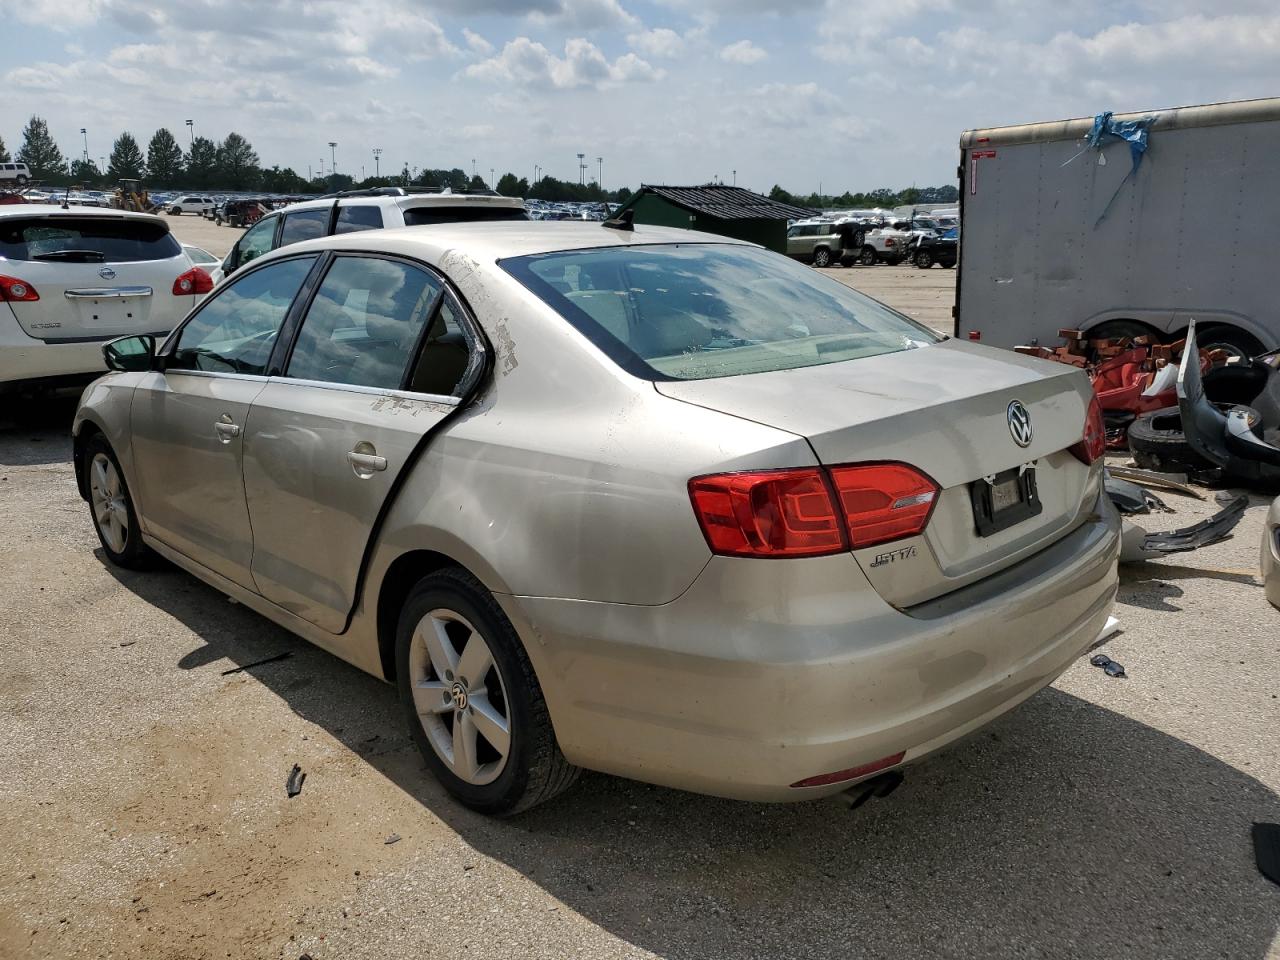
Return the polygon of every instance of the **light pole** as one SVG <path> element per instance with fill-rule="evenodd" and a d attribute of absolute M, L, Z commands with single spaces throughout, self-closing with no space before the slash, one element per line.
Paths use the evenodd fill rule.
<path fill-rule="evenodd" d="M 598 156 L 596 159 L 598 166 L 598 170 L 597 185 L 600 190 L 603 191 L 603 178 L 602 174 L 603 158 Z"/>
<path fill-rule="evenodd" d="M 87 128 L 80 128 L 80 132 L 84 138 L 84 150 L 83 154 L 86 165 L 88 164 L 89 160 L 87 141 Z"/>
<path fill-rule="evenodd" d="M 473 179 L 476 175 L 476 158 L 472 158 L 473 172 Z"/>
<path fill-rule="evenodd" d="M 494 189 L 494 168 L 490 168 L 490 172 L 489 189 Z"/>
<path fill-rule="evenodd" d="M 536 164 L 534 166 L 534 184 L 538 183 L 541 169 L 542 169 L 540 165 Z"/>
<path fill-rule="evenodd" d="M 580 179 L 580 185 L 585 185 L 585 167 L 584 162 L 585 153 L 578 153 L 577 156 Z"/>
<path fill-rule="evenodd" d="M 331 174 L 336 174 L 336 150 L 337 142 L 330 141 L 328 144 L 331 149 Z"/>
<path fill-rule="evenodd" d="M 323 157 L 319 158 L 320 172 L 320 176 L 322 180 L 325 175 L 325 171 Z"/>
<path fill-rule="evenodd" d="M 732 172 L 733 178 L 733 186 L 737 187 L 736 186 L 736 170 L 735 168 Z"/>
<path fill-rule="evenodd" d="M 194 121 L 191 119 L 187 119 L 185 122 L 188 127 L 192 148 L 194 144 Z"/>
<path fill-rule="evenodd" d="M 375 179 L 380 179 L 379 164 L 379 158 L 383 148 L 373 148 L 372 151 L 375 161 Z"/>

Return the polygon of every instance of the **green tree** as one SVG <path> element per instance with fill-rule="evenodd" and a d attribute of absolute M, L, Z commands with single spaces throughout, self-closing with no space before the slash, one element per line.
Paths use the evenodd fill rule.
<path fill-rule="evenodd" d="M 176 186 L 182 177 L 183 169 L 183 153 L 174 135 L 166 128 L 161 128 L 155 132 L 149 143 L 146 162 L 149 178 L 155 186 L 169 187 Z"/>
<path fill-rule="evenodd" d="M 768 194 L 769 198 L 780 203 L 793 204 L 797 202 L 796 197 L 779 185 L 775 184 Z"/>
<path fill-rule="evenodd" d="M 309 188 L 308 182 L 291 168 L 281 169 L 278 165 L 261 171 L 259 185 L 264 192 L 273 193 L 297 193 L 306 192 Z"/>
<path fill-rule="evenodd" d="M 523 196 L 527 191 L 528 183 L 520 180 L 512 173 L 508 172 L 498 179 L 496 186 L 496 192 L 504 196 Z"/>
<path fill-rule="evenodd" d="M 488 186 L 482 177 L 477 174 L 471 177 L 465 189 L 483 191 L 488 189 Z"/>
<path fill-rule="evenodd" d="M 102 184 L 103 176 L 96 163 L 91 160 L 77 159 L 70 164 L 70 177 L 72 182 L 96 187 Z"/>
<path fill-rule="evenodd" d="M 23 132 L 23 144 L 17 155 L 16 160 L 27 164 L 31 171 L 32 177 L 36 179 L 53 181 L 66 179 L 66 162 L 57 145 L 50 134 L 45 120 L 33 114 Z"/>
<path fill-rule="evenodd" d="M 921 202 L 920 198 L 922 191 L 914 187 L 909 187 L 899 192 L 899 205 L 913 205 Z"/>
<path fill-rule="evenodd" d="M 220 185 L 233 189 L 251 189 L 256 185 L 259 173 L 259 158 L 249 142 L 243 136 L 231 131 L 217 149 L 217 166 Z"/>
<path fill-rule="evenodd" d="M 129 132 L 123 132 L 114 142 L 108 162 L 107 176 L 110 180 L 129 179 L 141 179 L 145 172 L 145 159 L 135 138 Z"/>
<path fill-rule="evenodd" d="M 212 141 L 204 137 L 196 137 L 193 141 L 186 162 L 186 179 L 191 187 L 200 188 L 213 186 L 218 172 L 218 148 Z"/>
<path fill-rule="evenodd" d="M 11 162 L 11 158 L 4 144 L 3 138 L 0 138 L 0 162 Z"/>

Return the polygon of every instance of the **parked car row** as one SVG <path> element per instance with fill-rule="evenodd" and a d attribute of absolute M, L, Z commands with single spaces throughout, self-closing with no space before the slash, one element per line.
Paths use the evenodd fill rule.
<path fill-rule="evenodd" d="M 926 269 L 936 263 L 946 267 L 954 267 L 958 257 L 958 226 L 948 226 L 950 219 L 919 218 L 887 221 L 877 218 L 823 217 L 791 223 L 787 235 L 787 255 L 820 268 L 858 263 L 869 267 L 883 262 L 893 265 L 909 262 Z M 938 247 L 937 239 L 949 235 L 950 240 Z"/>

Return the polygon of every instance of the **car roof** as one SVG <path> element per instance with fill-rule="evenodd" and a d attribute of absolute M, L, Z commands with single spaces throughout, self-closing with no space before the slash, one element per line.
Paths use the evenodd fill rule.
<path fill-rule="evenodd" d="M 519 198 L 490 195 L 477 195 L 441 193 L 437 194 L 381 195 L 356 195 L 324 198 L 302 201 L 280 209 L 281 213 L 332 207 L 336 201 L 339 206 L 360 205 L 364 206 L 373 205 L 384 207 L 396 206 L 402 209 L 449 207 L 483 206 L 519 210 L 525 209 L 524 202 Z"/>
<path fill-rule="evenodd" d="M 290 255 L 310 250 L 335 250 L 397 253 L 437 263 L 445 253 L 456 251 L 482 262 L 547 253 L 636 245 L 683 243 L 706 243 L 757 246 L 747 242 L 719 235 L 668 227 L 638 226 L 632 231 L 613 229 L 594 221 L 493 221 L 450 223 L 356 232 L 314 239 L 278 248 L 273 254 Z"/>
<path fill-rule="evenodd" d="M 152 214 L 101 207 L 75 207 L 68 209 L 52 204 L 15 204 L 13 205 L 0 205 L 0 217 L 21 216 L 40 216 L 51 217 L 70 216 L 82 219 L 87 216 L 106 218 L 141 220 L 149 221 L 163 225 L 167 231 L 170 224 L 163 218 Z M 52 196 L 58 197 L 63 191 L 59 191 Z"/>

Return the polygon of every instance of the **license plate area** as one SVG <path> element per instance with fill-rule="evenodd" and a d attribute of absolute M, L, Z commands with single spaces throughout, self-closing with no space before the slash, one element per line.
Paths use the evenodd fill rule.
<path fill-rule="evenodd" d="M 985 537 L 1001 531 L 1042 512 L 1043 507 L 1037 492 L 1034 466 L 1024 465 L 972 483 L 970 489 L 977 535 Z"/>

